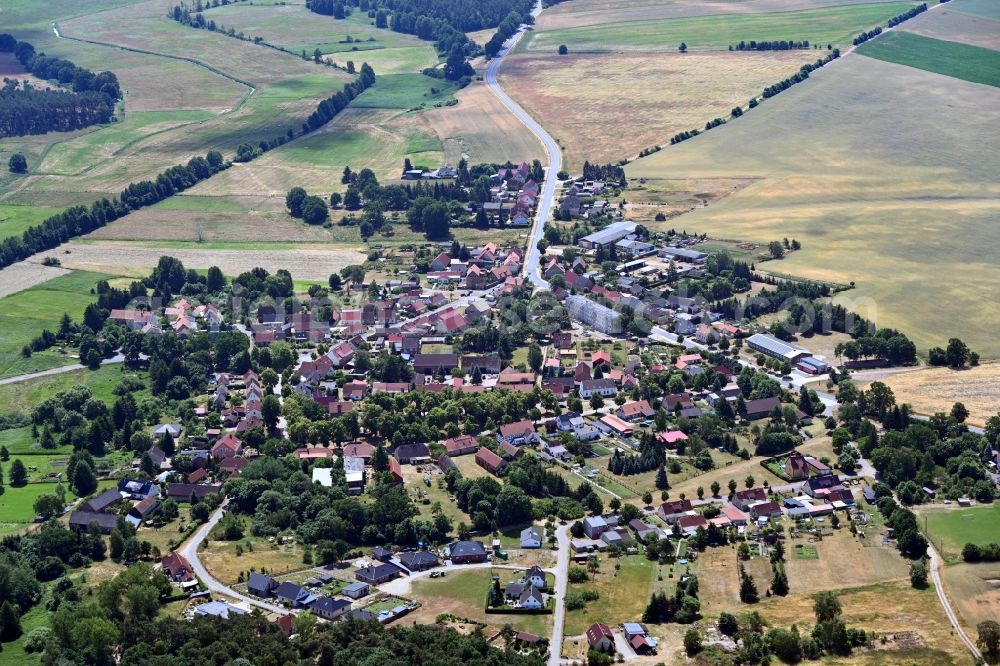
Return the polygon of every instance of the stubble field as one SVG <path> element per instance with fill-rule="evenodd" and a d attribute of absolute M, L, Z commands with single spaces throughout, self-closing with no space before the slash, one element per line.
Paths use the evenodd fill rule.
<path fill-rule="evenodd" d="M 614 23 L 548 31 L 538 28 L 522 48 L 528 51 L 543 51 L 554 53 L 559 45 L 566 44 L 571 52 L 636 52 L 677 51 L 678 45 L 683 41 L 691 51 L 725 49 L 742 41 L 807 40 L 813 45 L 849 46 L 854 36 L 906 11 L 916 3 L 906 2 L 888 2 L 802 10 L 723 14 L 703 16 L 634 20 L 627 12 Z"/>
<path fill-rule="evenodd" d="M 963 12 L 964 5 L 955 0 L 947 6 L 934 11 L 932 15 L 925 14 L 906 22 L 903 27 L 904 31 L 938 39 L 950 40 L 1000 51 L 1000 11 L 996 19 Z"/>
<path fill-rule="evenodd" d="M 882 325 L 901 328 L 922 348 L 942 344 L 957 334 L 986 357 L 1000 356 L 1000 345 L 989 322 L 1000 320 L 1000 303 L 992 295 L 1000 279 L 1000 262 L 992 249 L 1000 240 L 1000 228 L 993 223 L 1000 214 L 1000 188 L 992 176 L 1000 167 L 1000 149 L 993 129 L 1000 120 L 1000 91 L 898 65 L 851 55 L 829 66 L 735 121 L 631 164 L 626 170 L 631 179 L 646 178 L 645 186 L 630 191 L 629 200 L 640 201 L 680 178 L 758 177 L 752 185 L 718 202 L 671 221 L 671 225 L 718 238 L 765 242 L 786 237 L 799 239 L 804 249 L 767 268 L 785 273 L 858 286 L 837 298 Z"/>
<path fill-rule="evenodd" d="M 583 161 L 606 162 L 634 156 L 641 150 L 656 145 L 668 145 L 670 137 L 679 132 L 703 127 L 706 122 L 718 116 L 727 117 L 734 106 L 743 105 L 765 87 L 795 72 L 802 64 L 817 59 L 812 51 L 787 51 L 770 53 L 660 54 L 611 56 L 607 55 L 551 56 L 515 55 L 506 60 L 499 75 L 506 90 L 551 132 L 564 149 L 564 157 L 569 168 L 579 168 Z"/>
<path fill-rule="evenodd" d="M 977 367 L 960 370 L 945 368 L 926 368 L 913 372 L 896 374 L 881 380 L 892 389 L 899 403 L 910 403 L 918 414 L 932 415 L 937 412 L 949 412 L 954 403 L 961 402 L 969 409 L 968 423 L 982 427 L 987 419 L 1000 413 L 1000 363 L 987 363 Z"/>

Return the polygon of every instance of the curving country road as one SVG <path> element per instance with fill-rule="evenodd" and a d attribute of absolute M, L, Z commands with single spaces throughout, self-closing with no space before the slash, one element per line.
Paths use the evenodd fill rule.
<path fill-rule="evenodd" d="M 197 529 L 193 535 L 177 550 L 190 564 L 195 574 L 208 591 L 227 596 L 272 613 L 283 615 L 288 614 L 288 610 L 279 606 L 242 594 L 223 584 L 212 576 L 200 561 L 199 557 L 198 548 L 223 515 L 227 502 L 224 502 L 212 515 L 208 521 Z"/>
<path fill-rule="evenodd" d="M 504 58 L 518 44 L 528 26 L 522 26 L 520 30 L 506 42 L 500 52 L 489 62 L 486 72 L 486 82 L 490 89 L 500 100 L 541 142 L 548 156 L 548 165 L 543 185 L 540 191 L 535 219 L 529 236 L 525 267 L 526 276 L 537 289 L 549 290 L 549 283 L 540 275 L 539 266 L 541 253 L 537 246 L 542 237 L 545 223 L 549 217 L 555 197 L 558 181 L 557 174 L 562 168 L 561 150 L 555 140 L 521 106 L 505 93 L 497 80 L 497 71 Z M 536 17 L 541 11 L 540 3 L 533 12 Z"/>
<path fill-rule="evenodd" d="M 967 635 L 950 603 L 940 575 L 940 568 L 943 562 L 933 545 L 928 544 L 927 552 L 929 556 L 931 577 L 939 600 L 957 636 L 966 646 L 977 660 L 982 659 L 982 655 L 975 642 Z"/>

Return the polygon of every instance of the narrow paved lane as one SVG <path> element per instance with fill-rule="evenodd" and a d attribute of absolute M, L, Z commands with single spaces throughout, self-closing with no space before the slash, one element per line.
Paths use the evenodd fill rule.
<path fill-rule="evenodd" d="M 569 524 L 557 528 L 556 532 L 558 548 L 557 563 L 555 571 L 555 607 L 552 634 L 549 644 L 550 644 L 548 666 L 560 666 L 561 660 L 561 652 L 564 635 L 565 609 L 565 599 L 568 583 L 568 573 L 570 553 Z"/>
<path fill-rule="evenodd" d="M 931 577 L 939 600 L 956 634 L 972 653 L 977 660 L 983 657 L 975 642 L 967 635 L 950 603 L 940 575 L 940 568 L 942 564 L 942 559 L 933 546 L 929 544 L 927 551 L 929 556 Z"/>
<path fill-rule="evenodd" d="M 177 551 L 190 562 L 195 574 L 208 591 L 227 596 L 272 613 L 283 615 L 289 612 L 288 610 L 276 605 L 262 601 L 240 593 L 223 584 L 212 576 L 200 561 L 198 549 L 200 545 L 222 517 L 227 503 L 225 501 L 213 514 L 208 521 L 199 528 Z"/>
<path fill-rule="evenodd" d="M 497 72 L 503 60 L 518 43 L 526 30 L 526 26 L 522 26 L 520 30 L 506 42 L 501 51 L 489 63 L 486 73 L 486 83 L 492 91 L 500 100 L 541 142 L 548 156 L 548 166 L 538 201 L 536 217 L 529 237 L 525 267 L 526 276 L 537 289 L 549 290 L 549 283 L 540 275 L 539 266 L 541 253 L 537 246 L 543 235 L 544 227 L 552 209 L 558 182 L 557 174 L 562 168 L 561 150 L 556 142 L 537 121 L 505 92 L 497 81 Z M 537 16 L 541 10 L 540 6 L 532 13 Z"/>

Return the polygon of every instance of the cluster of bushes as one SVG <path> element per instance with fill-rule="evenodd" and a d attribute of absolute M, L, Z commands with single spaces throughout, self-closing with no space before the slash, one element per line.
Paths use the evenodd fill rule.
<path fill-rule="evenodd" d="M 328 221 L 329 215 L 326 203 L 320 196 L 310 195 L 301 187 L 293 187 L 286 195 L 286 206 L 291 216 L 296 218 L 300 218 L 308 224 L 313 225 L 321 225 Z"/>
<path fill-rule="evenodd" d="M 620 164 L 592 164 L 588 161 L 585 161 L 582 168 L 582 178 L 585 180 L 599 180 L 608 183 L 616 183 L 618 187 L 623 188 L 627 187 L 627 181 L 624 169 Z"/>
<path fill-rule="evenodd" d="M 901 14 L 891 18 L 887 23 L 887 27 L 891 28 L 926 11 L 928 6 L 925 2 Z"/>
<path fill-rule="evenodd" d="M 881 34 L 883 30 L 880 25 L 872 30 L 860 34 L 853 39 L 853 45 L 857 46 L 866 42 Z"/>
<path fill-rule="evenodd" d="M 76 236 L 88 233 L 104 226 L 135 210 L 152 205 L 188 188 L 229 167 L 218 151 L 211 151 L 204 157 L 193 157 L 187 164 L 174 166 L 159 174 L 154 181 L 147 180 L 128 185 L 116 199 L 103 198 L 88 208 L 84 206 L 75 206 L 25 230 L 21 237 L 8 237 L 0 246 L 0 269 L 38 252 L 51 249 Z"/>
<path fill-rule="evenodd" d="M 741 40 L 735 47 L 730 44 L 729 51 L 766 51 L 779 50 L 810 49 L 810 44 L 808 40 L 796 41 L 777 40 L 769 41 L 759 41 L 751 40 L 747 42 Z"/>
<path fill-rule="evenodd" d="M 792 76 L 764 89 L 761 96 L 766 99 L 772 97 L 798 83 L 806 80 L 811 72 L 840 57 L 839 49 L 834 49 L 831 53 L 823 58 L 819 59 L 814 63 L 808 63 L 802 66 L 798 72 Z"/>
<path fill-rule="evenodd" d="M 642 616 L 642 621 L 646 623 L 659 623 L 675 622 L 681 624 L 691 624 L 700 618 L 700 602 L 698 598 L 699 584 L 697 576 L 690 574 L 685 574 L 678 583 L 673 596 L 668 596 L 666 592 L 654 592 Z"/>
<path fill-rule="evenodd" d="M 993 562 L 1000 561 L 1000 544 L 992 543 L 982 546 L 970 542 L 965 544 L 962 551 L 963 560 L 967 562 Z"/>
<path fill-rule="evenodd" d="M 52 131 L 69 131 L 110 121 L 114 118 L 115 104 L 122 94 L 117 78 L 112 72 L 107 71 L 96 74 L 65 59 L 50 57 L 36 51 L 31 43 L 17 41 L 11 34 L 0 34 L 0 53 L 12 53 L 26 70 L 41 79 L 54 80 L 72 89 L 37 89 L 27 82 L 20 83 L 15 79 L 6 80 L 0 92 L 0 136 L 17 136 L 46 133 Z"/>

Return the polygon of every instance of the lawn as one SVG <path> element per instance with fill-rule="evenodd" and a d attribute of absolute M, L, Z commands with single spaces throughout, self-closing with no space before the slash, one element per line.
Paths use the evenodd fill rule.
<path fill-rule="evenodd" d="M 0 534 L 16 531 L 33 522 L 36 515 L 33 508 L 34 502 L 41 496 L 47 494 L 54 494 L 56 484 L 49 482 L 38 482 L 15 488 L 5 484 L 5 492 L 0 497 Z M 99 482 L 97 493 L 118 483 L 116 481 L 104 480 Z M 78 498 L 64 483 L 67 503 Z M 4 463 L 5 472 L 9 464 Z"/>
<path fill-rule="evenodd" d="M 803 249 L 780 261 L 759 266 L 788 274 L 846 284 L 854 281 L 856 288 L 839 294 L 834 300 L 883 325 L 905 331 L 922 351 L 957 335 L 986 358 L 1000 357 L 1000 341 L 989 322 L 1000 320 L 1000 302 L 993 295 L 1000 280 L 1000 257 L 990 249 L 1000 244 L 1000 203 L 993 174 L 1000 171 L 1000 154 L 990 140 L 1000 119 L 1000 90 L 872 59 L 851 56 L 821 71 L 731 123 L 627 165 L 629 179 L 646 178 L 645 191 L 630 193 L 629 202 L 643 200 L 652 191 L 671 191 L 679 180 L 717 178 L 755 178 L 749 186 L 673 220 L 671 225 L 718 238 L 763 242 L 786 237 L 799 239 Z M 928 120 L 935 119 L 935 132 L 925 132 Z M 922 294 L 935 293 L 933 306 Z M 802 150 L 787 150 L 788 145 L 803 146 Z"/>
<path fill-rule="evenodd" d="M 862 45 L 857 51 L 861 54 L 884 61 L 900 64 L 976 83 L 1000 87 L 1000 52 L 982 47 L 937 39 L 901 31 L 895 31 Z"/>
<path fill-rule="evenodd" d="M 686 43 L 690 50 L 723 50 L 742 41 L 808 40 L 812 44 L 841 46 L 849 45 L 854 36 L 906 11 L 917 3 L 909 2 L 890 2 L 794 11 L 728 14 L 685 18 L 619 22 L 606 25 L 529 33 L 530 39 L 524 48 L 528 51 L 544 51 L 555 53 L 557 46 L 566 44 L 571 53 L 595 52 L 675 51 L 681 42 Z"/>
<path fill-rule="evenodd" d="M 612 626 L 628 621 L 638 621 L 654 590 L 667 587 L 669 583 L 668 572 L 670 567 L 651 562 L 642 555 L 625 556 L 616 559 L 601 555 L 599 570 L 594 581 L 570 585 L 568 592 L 578 589 L 596 589 L 600 595 L 599 599 L 588 603 L 584 609 L 566 611 L 565 635 L 572 636 L 584 633 L 593 622 L 602 622 Z M 621 564 L 620 570 L 615 569 L 616 564 Z M 661 574 L 664 580 L 657 580 Z"/>
<path fill-rule="evenodd" d="M 930 540 L 943 551 L 942 555 L 948 560 L 960 559 L 960 551 L 966 543 L 974 543 L 981 546 L 990 543 L 1000 543 L 1000 503 L 968 508 L 926 508 L 919 511 L 918 517 L 925 525 Z"/>
<path fill-rule="evenodd" d="M 808 560 L 817 560 L 819 557 L 816 547 L 812 546 L 808 546 L 801 544 L 796 544 L 793 550 L 795 559 Z"/>
<path fill-rule="evenodd" d="M 449 571 L 444 578 L 433 579 L 424 578 L 412 583 L 410 594 L 402 595 L 420 601 L 423 607 L 408 617 L 407 621 L 416 621 L 420 623 L 432 623 L 438 614 L 447 613 L 496 627 L 509 624 L 517 630 L 527 631 L 543 636 L 548 635 L 552 615 L 542 614 L 489 614 L 485 612 L 486 595 L 491 582 L 493 569 L 469 569 L 462 571 Z M 497 569 L 502 585 L 518 576 L 515 571 Z"/>
<path fill-rule="evenodd" d="M 90 292 L 99 280 L 111 278 L 109 275 L 83 271 L 76 271 L 0 299 L 0 377 L 4 377 L 47 369 L 77 361 L 60 357 L 55 351 L 49 350 L 25 359 L 21 354 L 22 347 L 40 334 L 44 328 L 56 331 L 63 313 L 67 313 L 75 320 L 79 321 L 85 308 L 95 298 Z"/>

